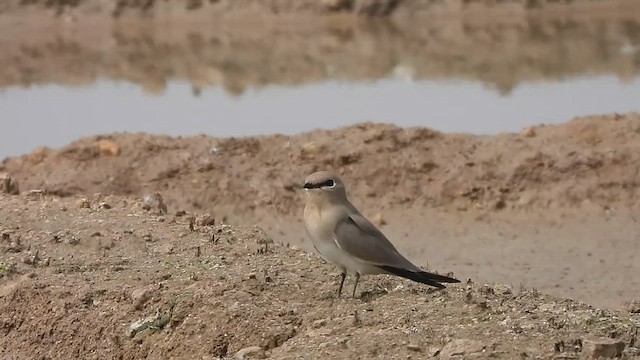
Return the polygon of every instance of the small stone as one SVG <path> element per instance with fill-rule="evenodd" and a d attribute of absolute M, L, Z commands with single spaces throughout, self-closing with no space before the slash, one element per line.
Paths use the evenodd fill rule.
<path fill-rule="evenodd" d="M 386 224 L 386 222 L 383 218 L 382 213 L 378 213 L 372 217 L 371 220 L 372 223 L 377 226 L 382 226 Z"/>
<path fill-rule="evenodd" d="M 138 310 L 142 309 L 142 308 L 147 301 L 148 301 L 152 294 L 152 292 L 150 288 L 146 287 L 147 288 L 140 288 L 133 291 L 131 295 L 131 298 L 134 304 L 134 307 Z"/>
<path fill-rule="evenodd" d="M 126 333 L 127 337 L 132 338 L 138 333 L 147 329 L 151 327 L 157 327 L 162 324 L 160 322 L 161 318 L 160 314 L 155 314 L 157 315 L 150 316 L 144 319 L 141 319 L 133 323 L 127 328 Z"/>
<path fill-rule="evenodd" d="M 457 356 L 469 355 L 470 354 L 479 353 L 483 351 L 485 347 L 481 342 L 475 340 L 465 339 L 458 339 L 450 342 L 445 345 L 440 353 L 441 359 L 448 359 Z"/>
<path fill-rule="evenodd" d="M 156 251 L 162 254 L 173 254 L 175 249 L 173 245 L 171 244 L 164 244 L 160 246 L 159 246 Z"/>
<path fill-rule="evenodd" d="M 626 310 L 627 310 L 631 313 L 636 314 L 640 314 L 640 300 L 632 300 L 625 304 Z"/>
<path fill-rule="evenodd" d="M 149 211 L 152 209 L 157 210 L 162 214 L 168 213 L 166 204 L 164 203 L 163 198 L 161 194 L 157 192 L 153 193 L 148 193 L 144 194 L 143 199 L 143 209 Z"/>
<path fill-rule="evenodd" d="M 215 218 L 209 214 L 201 214 L 203 215 L 198 215 L 195 220 L 195 224 L 199 226 L 210 226 L 215 224 Z"/>
<path fill-rule="evenodd" d="M 37 251 L 33 254 L 29 253 L 23 258 L 23 262 L 26 264 L 36 266 L 40 260 L 38 251 Z"/>
<path fill-rule="evenodd" d="M 312 323 L 312 327 L 313 329 L 317 329 L 322 327 L 326 325 L 326 323 L 327 323 L 325 319 L 319 319 L 321 320 L 317 320 Z"/>
<path fill-rule="evenodd" d="M 422 351 L 421 347 L 415 344 L 408 344 L 407 347 L 407 349 L 411 351 L 420 352 Z"/>
<path fill-rule="evenodd" d="M 508 296 L 513 295 L 513 291 L 509 287 L 505 285 L 498 284 L 493 287 L 494 293 L 501 295 Z"/>
<path fill-rule="evenodd" d="M 628 346 L 628 347 L 624 350 L 623 355 L 628 357 L 631 358 L 635 357 L 640 356 L 640 348 Z"/>
<path fill-rule="evenodd" d="M 76 204 L 78 208 L 90 208 L 90 202 L 89 200 L 85 198 L 82 198 L 78 200 Z"/>
<path fill-rule="evenodd" d="M 521 131 L 520 135 L 524 137 L 534 137 L 536 136 L 536 132 L 534 128 L 532 127 L 527 127 Z"/>
<path fill-rule="evenodd" d="M 96 142 L 96 145 L 102 155 L 118 156 L 120 153 L 120 147 L 118 144 L 111 140 L 110 140 L 103 139 Z"/>
<path fill-rule="evenodd" d="M 441 348 L 437 347 L 429 347 L 426 351 L 426 355 L 429 357 L 434 357 L 441 353 Z"/>
<path fill-rule="evenodd" d="M 10 242 L 8 247 L 6 247 L 6 251 L 12 253 L 18 253 L 22 252 L 24 248 L 21 243 L 20 238 L 21 237 L 17 237 Z"/>
<path fill-rule="evenodd" d="M 625 343 L 617 339 L 607 338 L 602 338 L 593 336 L 589 336 L 583 339 L 583 344 L 582 351 L 585 357 L 593 359 L 604 358 L 611 358 L 620 357 L 625 347 Z"/>
<path fill-rule="evenodd" d="M 250 358 L 259 359 L 263 359 L 265 356 L 263 349 L 259 346 L 252 346 L 250 347 L 242 348 L 235 354 L 234 359 L 239 360 L 252 359 Z"/>
<path fill-rule="evenodd" d="M 17 181 L 16 181 L 7 174 L 5 173 L 0 173 L 0 193 L 5 193 L 11 195 L 18 195 L 19 193 L 19 187 Z"/>
<path fill-rule="evenodd" d="M 100 204 L 99 202 L 99 208 L 102 209 L 110 209 L 112 208 L 111 205 L 105 202 L 101 202 Z"/>
<path fill-rule="evenodd" d="M 40 200 L 44 199 L 45 193 L 45 191 L 37 189 L 33 189 L 35 190 L 30 190 L 26 195 L 27 198 L 34 200 Z"/>

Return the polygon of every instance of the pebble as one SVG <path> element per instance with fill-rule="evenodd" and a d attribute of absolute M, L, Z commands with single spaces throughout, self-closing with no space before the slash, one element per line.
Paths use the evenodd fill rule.
<path fill-rule="evenodd" d="M 595 359 L 604 358 L 613 358 L 621 356 L 625 347 L 625 343 L 621 340 L 610 338 L 603 338 L 592 336 L 590 336 L 583 339 L 583 344 L 582 351 L 585 358 Z"/>
<path fill-rule="evenodd" d="M 147 329 L 159 320 L 161 315 L 157 314 L 156 315 L 150 316 L 144 319 L 141 319 L 133 323 L 127 328 L 126 333 L 127 337 L 132 338 L 138 333 Z"/>
<path fill-rule="evenodd" d="M 208 214 L 202 214 L 197 216 L 195 220 L 195 224 L 199 226 L 210 226 L 215 224 L 215 219 L 212 215 Z"/>
<path fill-rule="evenodd" d="M 144 304 L 148 301 L 151 296 L 151 289 L 147 287 L 143 288 L 139 288 L 133 291 L 131 295 L 131 298 L 134 304 L 134 307 L 138 310 L 142 308 Z"/>
<path fill-rule="evenodd" d="M 246 347 L 241 349 L 235 354 L 234 359 L 239 360 L 243 360 L 253 358 L 257 359 L 261 359 L 265 357 L 263 349 L 259 346 L 252 346 L 250 347 Z"/>
<path fill-rule="evenodd" d="M 45 195 L 45 191 L 43 190 L 35 189 L 27 192 L 26 197 L 33 200 L 41 200 L 43 199 Z"/>
<path fill-rule="evenodd" d="M 165 203 L 161 194 L 157 192 L 153 193 L 145 193 L 142 198 L 143 202 L 142 209 L 149 211 L 152 209 L 157 210 L 162 214 L 166 214 L 168 212 L 167 207 Z"/>
<path fill-rule="evenodd" d="M 625 304 L 625 308 L 631 313 L 638 314 L 640 314 L 640 300 L 631 300 Z"/>
<path fill-rule="evenodd" d="M 446 344 L 443 348 L 440 353 L 440 357 L 443 359 L 448 359 L 457 356 L 469 355 L 470 354 L 479 353 L 483 351 L 485 347 L 481 342 L 475 340 L 465 339 L 456 339 Z"/>
<path fill-rule="evenodd" d="M 89 200 L 85 198 L 82 198 L 78 200 L 76 204 L 78 208 L 90 208 L 90 204 Z"/>
<path fill-rule="evenodd" d="M 427 356 L 430 357 L 434 357 L 438 355 L 441 351 L 441 348 L 437 347 L 429 347 L 426 351 Z"/>
<path fill-rule="evenodd" d="M 312 327 L 313 329 L 317 329 L 322 327 L 326 325 L 327 321 L 324 319 L 319 319 L 321 320 L 317 320 L 312 323 Z"/>
<path fill-rule="evenodd" d="M 385 225 L 386 223 L 386 222 L 383 217 L 382 213 L 378 213 L 371 218 L 371 222 L 375 225 L 379 227 Z"/>

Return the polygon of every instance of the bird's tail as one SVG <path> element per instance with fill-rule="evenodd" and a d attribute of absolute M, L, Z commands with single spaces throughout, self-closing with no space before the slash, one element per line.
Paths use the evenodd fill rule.
<path fill-rule="evenodd" d="M 427 272 L 423 271 L 411 271 L 406 269 L 400 268 L 384 265 L 379 265 L 380 268 L 392 274 L 415 281 L 421 283 L 433 286 L 441 289 L 446 287 L 440 283 L 458 283 L 461 281 L 456 279 L 449 277 L 437 274 Z"/>

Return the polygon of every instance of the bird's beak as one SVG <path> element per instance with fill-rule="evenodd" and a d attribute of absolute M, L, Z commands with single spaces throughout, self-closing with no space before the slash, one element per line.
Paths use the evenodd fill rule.
<path fill-rule="evenodd" d="M 305 189 L 312 189 L 314 187 L 312 183 L 305 183 L 303 187 Z"/>

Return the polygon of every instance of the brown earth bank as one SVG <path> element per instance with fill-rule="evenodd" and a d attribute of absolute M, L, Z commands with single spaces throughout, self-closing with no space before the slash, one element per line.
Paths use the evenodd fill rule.
<path fill-rule="evenodd" d="M 275 135 L 240 138 L 217 138 L 209 136 L 174 137 L 143 134 L 112 134 L 83 138 L 60 149 L 39 148 L 27 155 L 5 159 L 0 168 L 16 180 L 25 190 L 38 189 L 50 194 L 64 196 L 96 193 L 131 195 L 160 191 L 171 209 L 206 210 L 223 207 L 245 215 L 257 209 L 280 215 L 297 215 L 302 198 L 301 185 L 306 174 L 322 169 L 336 169 L 346 181 L 351 195 L 368 208 L 452 206 L 461 210 L 472 208 L 504 210 L 558 207 L 580 207 L 591 203 L 603 209 L 620 207 L 636 209 L 640 206 L 640 113 L 629 113 L 576 118 L 562 125 L 537 126 L 525 129 L 520 133 L 506 133 L 494 136 L 440 133 L 426 128 L 402 128 L 391 125 L 364 123 L 333 130 L 319 130 L 293 136 Z"/>
<path fill-rule="evenodd" d="M 438 292 L 394 276 L 365 276 L 360 282 L 356 298 L 335 298 L 338 281 L 336 270 L 312 255 L 284 245 L 255 226 L 232 226 L 209 220 L 201 213 L 162 214 L 153 209 L 147 211 L 140 199 L 120 196 L 54 197 L 36 191 L 19 195 L 0 194 L 0 356 L 4 359 L 115 359 L 166 358 L 181 359 L 258 358 L 293 359 L 344 358 L 354 359 L 499 358 L 571 359 L 622 356 L 627 359 L 640 359 L 637 336 L 640 323 L 640 304 L 631 302 L 622 310 L 602 310 L 571 300 L 547 296 L 533 289 L 467 281 Z M 198 220 L 191 229 L 189 218 L 195 216 Z M 452 270 L 444 267 L 430 270 L 444 272 Z"/>
<path fill-rule="evenodd" d="M 278 20 L 250 17 L 235 21 L 182 20 L 171 18 L 163 22 L 131 21 L 111 24 L 96 20 L 84 23 L 35 21 L 0 21 L 0 87 L 64 84 L 69 85 L 89 84 L 105 79 L 138 83 L 150 94 L 162 93 L 168 81 L 190 82 L 195 94 L 210 86 L 223 86 L 230 94 L 240 94 L 248 88 L 257 88 L 268 85 L 297 85 L 325 81 L 366 81 L 397 77 L 421 80 L 455 79 L 479 81 L 506 94 L 523 81 L 557 81 L 572 77 L 603 75 L 628 80 L 637 76 L 640 69 L 640 2 L 633 2 L 635 7 L 621 11 L 611 5 L 604 11 L 573 12 L 569 13 L 545 12 L 537 15 L 525 12 L 499 16 L 487 15 L 438 17 L 422 21 L 366 21 L 303 19 Z"/>
<path fill-rule="evenodd" d="M 403 129 L 390 125 L 367 123 L 329 131 L 316 131 L 294 136 L 273 135 L 249 138 L 218 138 L 203 136 L 180 138 L 142 134 L 110 134 L 81 139 L 59 150 L 39 148 L 24 156 L 5 159 L 0 168 L 5 173 L 4 192 L 29 194 L 32 189 L 47 197 L 91 196 L 95 193 L 130 196 L 145 200 L 153 209 L 162 208 L 153 195 L 159 192 L 170 215 L 183 211 L 209 213 L 216 219 L 239 225 L 256 224 L 278 241 L 294 244 L 312 252 L 300 219 L 304 202 L 301 186 L 305 176 L 318 169 L 333 169 L 345 179 L 351 200 L 415 261 L 453 271 L 464 278 L 509 284 L 513 287 L 534 287 L 548 294 L 576 299 L 599 307 L 618 308 L 631 299 L 640 299 L 640 241 L 638 175 L 640 171 L 640 114 L 630 113 L 577 118 L 563 125 L 531 127 L 518 134 L 479 136 L 441 133 L 422 128 Z"/>

